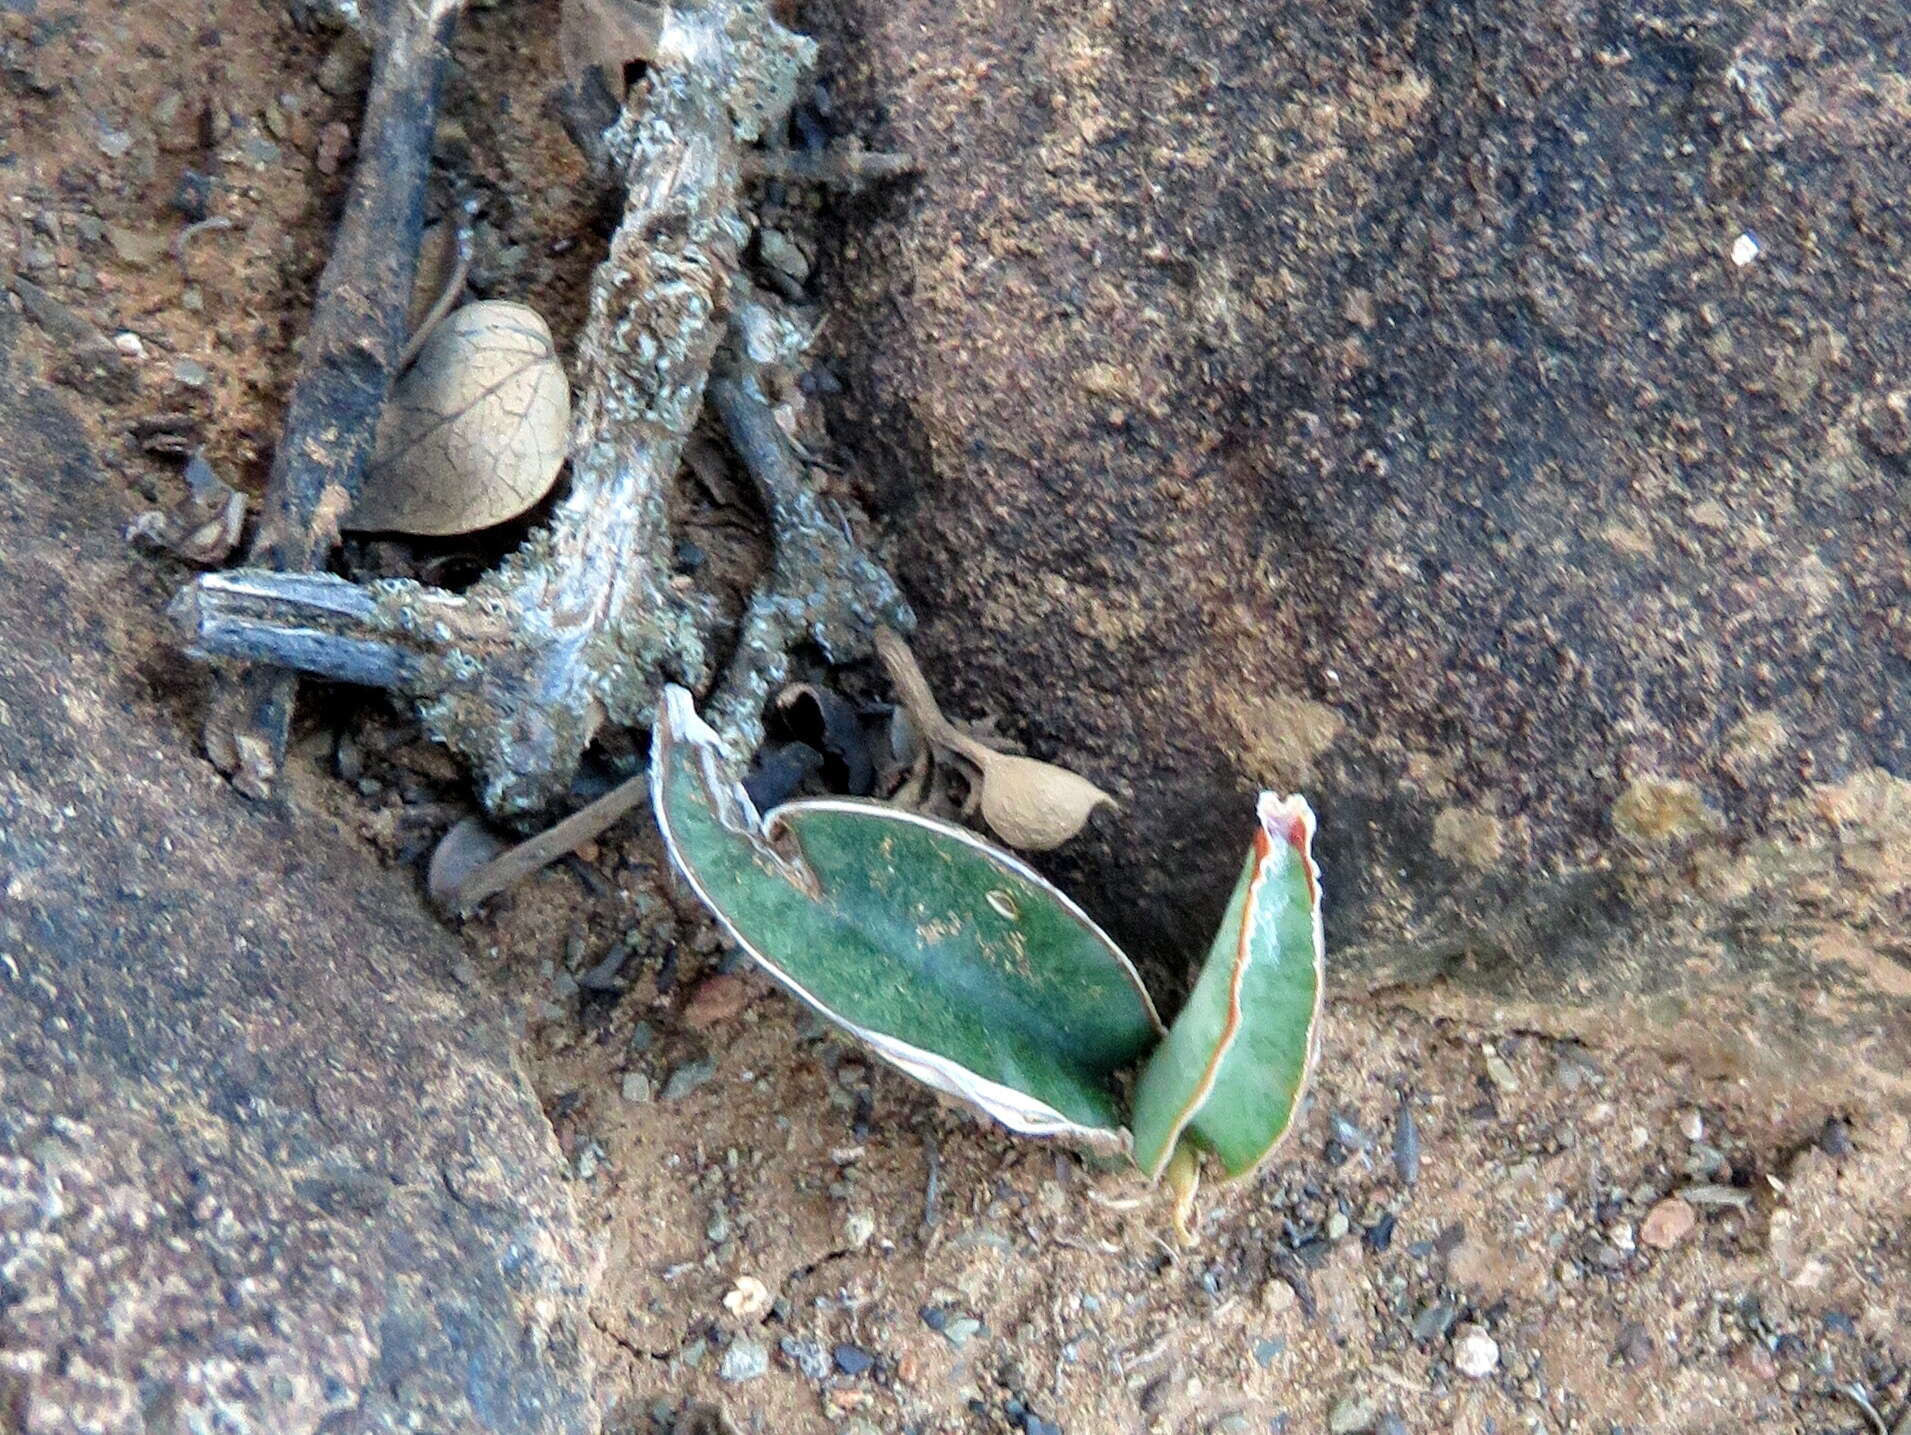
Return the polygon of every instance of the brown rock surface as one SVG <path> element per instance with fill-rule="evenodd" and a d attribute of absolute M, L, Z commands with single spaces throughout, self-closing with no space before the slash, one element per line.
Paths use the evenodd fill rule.
<path fill-rule="evenodd" d="M 158 628 L 168 578 L 124 548 L 117 502 L 61 405 L 12 356 L 14 319 L 0 317 L 0 767 L 0 1256 L 0 1428 L 28 1435 L 215 1430 L 273 1435 L 318 1431 L 571 1432 L 593 1427 L 576 1335 L 588 1266 L 553 1142 L 487 996 L 452 979 L 455 948 L 402 881 L 311 813 L 246 806 L 193 753 L 178 664 Z"/>
<path fill-rule="evenodd" d="M 1171 982 L 1205 944 L 1237 860 L 1255 787 L 1302 788 L 1321 810 L 1332 974 L 1342 990 L 1433 978 L 1549 1028 L 1669 1034 L 1721 1069 L 1841 1070 L 1901 1097 L 1911 1018 L 1903 940 L 1911 732 L 1905 393 L 1911 382 L 1911 215 L 1904 200 L 1911 14 L 1851 2 L 1698 12 L 1679 6 L 1212 3 L 830 3 L 822 15 L 837 97 L 868 142 L 919 156 L 920 180 L 862 203 L 826 268 L 850 411 L 840 436 L 860 453 L 899 540 L 894 565 L 927 622 L 917 646 L 954 715 L 987 707 L 1026 720 L 1037 747 L 1116 791 L 1128 813 L 1055 868 Z"/>

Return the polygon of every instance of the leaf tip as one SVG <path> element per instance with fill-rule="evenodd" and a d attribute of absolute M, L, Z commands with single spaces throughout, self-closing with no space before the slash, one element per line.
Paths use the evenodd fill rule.
<path fill-rule="evenodd" d="M 1317 829 L 1317 818 L 1306 798 L 1298 793 L 1283 798 L 1271 791 L 1262 791 L 1257 802 L 1257 812 L 1262 834 L 1270 842 L 1283 842 L 1292 847 L 1304 857 L 1311 858 L 1311 843 Z"/>

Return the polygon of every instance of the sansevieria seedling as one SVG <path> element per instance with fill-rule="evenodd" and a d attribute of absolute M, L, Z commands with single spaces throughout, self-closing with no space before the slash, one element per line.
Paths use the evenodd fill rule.
<path fill-rule="evenodd" d="M 1186 1009 L 1166 1032 L 1131 962 L 1079 907 L 1014 855 L 960 826 L 878 803 L 842 798 L 803 799 L 758 815 L 685 690 L 671 686 L 659 708 L 649 765 L 652 801 L 672 862 L 737 943 L 782 984 L 901 1070 L 972 1103 L 1017 1132 L 1065 1137 L 1099 1150 L 1127 1152 L 1152 1179 L 1172 1168 L 1178 1189 L 1189 1189 L 1199 1153 L 1212 1153 L 1230 1180 L 1253 1171 L 1287 1132 L 1311 1065 L 1322 986 L 1321 889 L 1311 850 L 1315 819 L 1303 798 L 1261 795 L 1250 853 Z M 1132 1072 L 1133 1100 L 1125 1121 L 1120 1088 Z"/>

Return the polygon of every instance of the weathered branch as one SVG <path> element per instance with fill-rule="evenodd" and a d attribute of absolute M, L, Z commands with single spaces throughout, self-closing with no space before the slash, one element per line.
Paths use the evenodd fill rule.
<path fill-rule="evenodd" d="M 907 606 L 891 576 L 858 548 L 847 532 L 830 520 L 803 478 L 770 406 L 742 361 L 735 371 L 712 379 L 709 396 L 742 462 L 756 484 L 772 528 L 773 554 L 770 573 L 751 599 L 729 667 L 708 712 L 739 757 L 755 747 L 761 735 L 761 714 L 770 696 L 787 677 L 791 644 L 808 639 L 831 661 L 843 661 L 870 650 L 878 625 L 912 626 Z"/>
<path fill-rule="evenodd" d="M 671 17 L 652 66 L 605 143 L 627 174 L 626 212 L 594 281 L 590 315 L 578 348 L 579 398 L 569 491 L 545 527 L 468 593 L 455 598 L 409 583 L 386 583 L 361 591 L 344 582 L 253 570 L 206 579 L 175 610 L 196 651 L 390 687 L 413 696 L 430 731 L 477 766 L 485 804 L 498 814 L 534 813 L 565 794 L 582 752 L 604 722 L 644 726 L 665 680 L 707 686 L 715 612 L 671 582 L 666 495 L 702 406 L 707 378 L 739 281 L 738 251 L 747 234 L 737 203 L 740 144 L 783 121 L 813 47 L 779 27 L 757 0 L 728 0 Z M 726 691 L 736 723 L 751 733 L 760 717 L 749 705 L 783 669 L 779 645 L 807 636 L 843 658 L 866 649 L 874 621 L 899 619 L 895 586 L 821 515 L 783 450 L 766 448 L 765 415 L 745 405 L 738 422 L 746 459 L 764 489 L 779 549 L 770 583 L 754 604 Z"/>
<path fill-rule="evenodd" d="M 253 567 L 295 575 L 319 569 L 337 541 L 337 522 L 355 499 L 371 456 L 375 428 L 402 345 L 421 228 L 438 96 L 448 59 L 448 40 L 463 0 L 387 0 L 370 26 L 375 56 L 354 173 L 330 258 L 321 277 L 300 371 L 293 386 L 248 561 Z M 223 678 L 204 726 L 207 751 L 243 790 L 261 795 L 270 789 L 284 756 L 297 678 L 283 668 L 258 668 Z"/>

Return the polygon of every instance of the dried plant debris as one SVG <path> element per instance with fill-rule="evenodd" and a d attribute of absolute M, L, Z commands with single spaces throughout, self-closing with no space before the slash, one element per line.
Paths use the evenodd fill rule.
<path fill-rule="evenodd" d="M 1052 764 L 994 750 L 978 739 L 959 730 L 943 716 L 915 659 L 899 636 L 886 629 L 877 633 L 877 648 L 915 732 L 940 752 L 955 755 L 975 767 L 977 777 L 977 804 L 986 823 L 1008 846 L 1029 851 L 1050 851 L 1078 834 L 1098 807 L 1117 808 L 1114 799 L 1086 779 Z"/>
<path fill-rule="evenodd" d="M 137 516 L 127 529 L 127 540 L 153 545 L 193 563 L 210 566 L 224 561 L 239 546 L 246 510 L 245 496 L 222 480 L 201 453 L 194 452 L 184 471 L 189 493 L 181 503 L 169 511 L 150 510 Z"/>
<path fill-rule="evenodd" d="M 481 818 L 469 817 L 452 826 L 433 852 L 427 879 L 428 891 L 435 904 L 449 915 L 464 915 L 484 901 L 595 839 L 648 797 L 647 778 L 641 774 L 616 786 L 570 816 L 526 840 L 507 846 Z"/>
<path fill-rule="evenodd" d="M 300 584 L 322 572 L 338 540 L 338 523 L 359 491 L 373 451 L 376 425 L 406 338 L 406 305 L 413 288 L 437 105 L 461 0 L 336 0 L 339 18 L 362 26 L 373 49 L 371 84 L 357 138 L 359 154 L 329 260 L 320 278 L 298 373 L 287 396 L 285 419 L 247 557 L 256 570 Z M 262 664 L 217 673 L 201 733 L 207 753 L 240 790 L 259 797 L 271 791 L 286 753 L 296 695 L 295 663 L 276 662 L 263 651 L 231 655 Z M 311 650 L 323 645 L 294 637 L 293 646 Z"/>
<path fill-rule="evenodd" d="M 862 717 L 853 703 L 833 690 L 805 682 L 788 686 L 774 699 L 773 712 L 797 740 L 816 751 L 834 789 L 854 796 L 870 796 L 876 784 L 876 761 Z"/>
<path fill-rule="evenodd" d="M 489 527 L 522 514 L 548 492 L 563 464 L 570 425 L 570 390 L 548 328 L 536 311 L 517 303 L 484 300 L 455 310 L 431 331 L 414 362 L 395 387 L 378 424 L 376 451 L 362 494 L 346 520 L 347 528 L 453 536 Z"/>
<path fill-rule="evenodd" d="M 394 580 L 360 587 L 331 576 L 259 568 L 205 576 L 174 608 L 191 648 L 204 656 L 267 663 L 410 694 L 429 732 L 475 765 L 485 806 L 495 814 L 534 814 L 564 797 L 584 749 L 605 725 L 647 726 L 665 681 L 705 688 L 721 675 L 710 710 L 734 753 L 756 747 L 766 700 L 788 678 L 788 648 L 811 643 L 832 663 L 866 655 L 877 624 L 907 626 L 911 618 L 896 586 L 813 495 L 757 382 L 752 353 L 727 361 L 719 394 L 725 423 L 763 497 L 773 533 L 772 567 L 734 639 L 715 602 L 674 581 L 666 497 L 698 419 L 729 316 L 755 306 L 737 264 L 748 235 L 738 194 L 740 148 L 784 122 L 815 47 L 778 24 L 761 0 L 720 0 L 691 12 L 670 12 L 620 117 L 600 138 L 627 187 L 625 213 L 593 282 L 589 317 L 576 347 L 576 425 L 569 486 L 544 525 L 494 571 L 461 595 Z"/>

